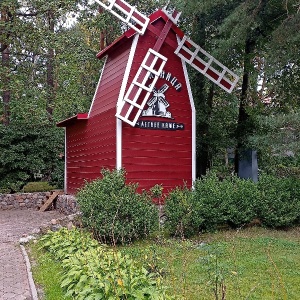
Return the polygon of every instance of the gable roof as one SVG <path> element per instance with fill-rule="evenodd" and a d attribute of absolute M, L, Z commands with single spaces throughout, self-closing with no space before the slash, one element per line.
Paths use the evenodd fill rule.
<path fill-rule="evenodd" d="M 136 31 L 132 29 L 129 29 L 122 35 L 112 43 L 100 52 L 97 54 L 97 58 L 100 59 L 107 55 L 109 52 L 115 49 L 124 43 L 129 39 L 136 34 Z M 160 35 L 160 31 L 153 26 L 152 24 L 159 19 L 163 19 L 166 23 L 169 19 L 169 17 L 161 10 L 157 10 L 156 12 L 152 13 L 149 17 L 150 21 L 148 26 L 147 29 L 153 31 L 156 35 Z M 183 31 L 175 24 L 172 24 L 172 29 L 178 36 L 182 38 L 184 35 Z M 175 48 L 178 46 L 174 42 L 167 39 L 166 42 L 170 44 Z"/>
<path fill-rule="evenodd" d="M 69 118 L 57 123 L 56 126 L 59 127 L 65 127 L 69 125 L 73 124 L 78 120 L 87 120 L 88 118 L 88 113 L 80 113 L 78 114 L 73 116 Z"/>

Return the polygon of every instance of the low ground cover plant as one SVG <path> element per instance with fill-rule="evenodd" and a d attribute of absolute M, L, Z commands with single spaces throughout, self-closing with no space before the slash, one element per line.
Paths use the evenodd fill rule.
<path fill-rule="evenodd" d="M 114 253 L 118 252 L 123 259 L 127 254 L 137 267 L 155 271 L 162 285 L 167 286 L 167 293 L 174 295 L 179 299 L 192 300 L 204 299 L 209 300 L 222 299 L 223 295 L 227 299 L 262 299 L 266 300 L 281 299 L 298 300 L 299 294 L 300 278 L 299 274 L 300 266 L 300 232 L 298 228 L 282 231 L 266 229 L 261 227 L 254 227 L 241 230 L 229 230 L 212 233 L 205 233 L 188 240 L 166 239 L 150 239 L 111 249 Z M 70 255 L 76 248 L 70 251 L 64 251 L 72 269 L 65 278 L 61 276 L 70 267 L 61 269 L 54 277 L 60 279 L 55 283 L 59 285 L 65 280 L 65 284 L 69 281 L 74 285 L 71 290 L 79 283 L 82 273 L 89 270 L 94 274 L 88 278 L 84 277 L 78 287 L 78 292 L 83 290 L 87 282 L 93 288 L 93 280 L 98 280 L 93 265 L 99 266 L 99 257 L 78 255 L 74 257 L 81 262 L 71 262 Z M 39 251 L 35 258 L 38 262 L 38 266 L 42 262 L 43 272 L 48 272 L 44 261 L 50 266 L 62 267 L 64 263 L 53 255 L 49 255 L 49 238 L 46 247 L 47 253 Z M 53 241 L 56 246 L 52 249 L 53 253 L 58 253 L 61 243 L 63 248 L 68 249 L 65 236 L 80 236 L 82 240 L 86 235 L 79 231 L 65 232 L 52 235 Z M 120 288 L 124 280 L 118 282 L 123 271 L 122 264 L 113 264 L 120 269 L 107 272 L 111 282 L 115 282 L 110 287 L 116 286 Z M 50 298 L 46 293 L 45 300 L 82 299 L 74 293 L 72 297 L 60 296 Z M 47 274 L 42 278 L 46 281 L 51 275 Z M 41 241 L 36 244 L 31 247 L 40 247 Z M 144 299 L 139 297 L 133 298 L 128 297 L 123 299 Z M 81 242 L 75 242 L 80 249 Z M 62 289 L 66 292 L 68 284 Z M 86 250 L 85 241 L 82 246 Z M 58 285 L 54 290 L 60 290 Z M 105 296 L 101 299 L 110 299 Z M 85 299 L 89 299 L 87 295 Z"/>
<path fill-rule="evenodd" d="M 160 284 L 160 280 L 156 275 L 149 272 L 144 268 L 139 266 L 127 255 L 123 254 L 117 250 L 100 244 L 92 238 L 90 234 L 76 229 L 61 229 L 60 231 L 48 233 L 39 240 L 40 247 L 51 253 L 54 259 L 60 263 L 64 270 L 62 277 L 61 286 L 66 292 L 65 296 L 80 300 L 97 299 L 158 299 L 174 299 L 166 295 L 165 288 Z"/>

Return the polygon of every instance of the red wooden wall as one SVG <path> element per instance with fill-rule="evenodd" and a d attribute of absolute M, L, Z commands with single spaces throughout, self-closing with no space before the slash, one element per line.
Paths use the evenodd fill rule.
<path fill-rule="evenodd" d="M 176 186 L 187 183 L 188 187 L 192 185 L 193 152 L 192 111 L 186 80 L 181 60 L 174 52 L 173 48 L 165 43 L 159 52 L 169 58 L 164 69 L 166 73 L 171 73 L 172 77 L 176 77 L 182 86 L 179 92 L 166 79 L 160 78 L 155 86 L 159 88 L 166 83 L 170 86 L 165 93 L 166 98 L 170 105 L 168 109 L 172 114 L 173 119 L 149 116 L 140 117 L 140 121 L 145 120 L 184 123 L 184 130 L 175 130 L 177 131 L 145 129 L 134 127 L 122 122 L 121 136 L 117 136 L 116 119 L 116 107 L 124 76 L 128 76 L 125 72 L 133 39 L 123 38 L 108 48 L 104 54 L 108 56 L 90 111 L 88 118 L 84 120 L 63 121 L 57 126 L 66 127 L 66 193 L 73 194 L 83 185 L 85 180 L 89 181 L 99 177 L 102 168 L 115 169 L 117 153 L 116 151 L 117 143 L 122 143 L 122 166 L 127 172 L 127 178 L 129 182 L 138 182 L 141 190 L 150 188 L 156 184 L 162 184 L 166 192 Z M 138 43 L 129 77 L 123 80 L 128 80 L 127 90 L 147 52 L 149 48 L 154 46 L 157 38 L 152 32 L 147 30 L 144 36 L 139 37 Z M 161 30 L 165 23 L 162 19 L 158 19 L 152 24 Z M 177 43 L 175 32 L 170 31 L 169 36 Z"/>
<path fill-rule="evenodd" d="M 103 70 L 102 76 L 97 88 L 91 108 L 89 116 L 87 120 L 78 120 L 73 124 L 60 124 L 57 126 L 66 126 L 66 192 L 70 194 L 75 194 L 80 187 L 84 184 L 85 180 L 89 181 L 100 177 L 100 172 L 102 168 L 108 168 L 112 169 L 116 167 L 116 104 L 118 99 L 120 87 L 123 79 L 131 44 L 130 39 L 129 41 L 110 53 Z"/>
<path fill-rule="evenodd" d="M 185 181 L 189 187 L 192 185 L 192 111 L 183 69 L 181 60 L 178 56 L 174 54 L 175 50 L 165 43 L 160 51 L 160 53 L 169 58 L 164 70 L 175 76 L 182 85 L 181 92 L 176 91 L 174 87 L 164 79 L 159 79 L 156 85 L 159 89 L 164 83 L 168 83 L 170 87 L 165 94 L 170 105 L 169 109 L 174 120 L 160 117 L 140 117 L 139 121 L 147 120 L 183 123 L 185 127 L 184 130 L 171 131 L 151 129 L 134 128 L 123 122 L 122 147 L 122 158 L 123 166 L 126 170 L 128 174 L 128 181 L 139 183 L 140 189 L 148 189 L 157 184 L 162 184 L 166 191 L 179 185 L 183 185 Z M 149 47 L 153 47 L 157 38 L 151 32 L 146 31 L 145 35 L 140 37 L 135 55 L 134 64 L 130 73 L 129 83 L 131 82 Z M 163 27 L 165 23 L 160 19 L 153 24 L 159 28 Z M 171 31 L 168 36 L 177 42 L 175 33 Z"/>

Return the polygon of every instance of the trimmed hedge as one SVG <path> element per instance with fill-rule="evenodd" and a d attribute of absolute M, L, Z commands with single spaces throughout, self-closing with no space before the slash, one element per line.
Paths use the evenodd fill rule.
<path fill-rule="evenodd" d="M 258 183 L 258 187 L 260 192 L 260 198 L 259 205 L 256 212 L 257 216 L 261 220 L 263 224 L 269 227 L 274 227 L 274 228 L 291 226 L 299 224 L 300 218 L 300 180 L 292 177 L 288 178 L 278 178 L 274 176 L 267 175 L 263 175 Z"/>
<path fill-rule="evenodd" d="M 241 179 L 235 176 L 225 178 L 221 181 L 214 172 L 210 172 L 209 174 L 196 181 L 194 185 L 194 190 L 175 188 L 166 198 L 165 207 L 165 211 L 167 219 L 166 223 L 166 227 L 171 235 L 188 237 L 197 234 L 202 231 L 212 231 L 225 224 L 234 228 L 249 224 L 254 219 L 259 219 L 263 226 L 279 228 L 296 225 L 300 224 L 300 181 L 295 178 L 277 178 L 273 176 L 262 174 L 258 183 L 248 180 Z"/>
<path fill-rule="evenodd" d="M 28 183 L 23 187 L 23 191 L 26 193 L 39 192 L 49 191 L 55 189 L 55 187 L 51 185 L 47 182 L 42 182 L 42 181 L 40 182 L 30 182 Z"/>

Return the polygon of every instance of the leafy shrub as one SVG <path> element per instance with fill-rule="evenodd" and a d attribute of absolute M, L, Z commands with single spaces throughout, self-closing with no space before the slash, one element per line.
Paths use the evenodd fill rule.
<path fill-rule="evenodd" d="M 171 235 L 179 235 L 187 237 L 198 233 L 202 230 L 214 230 L 220 225 L 228 224 L 233 227 L 236 227 L 251 222 L 256 216 L 255 206 L 259 197 L 259 193 L 256 184 L 249 180 L 240 179 L 234 176 L 230 177 L 226 177 L 221 181 L 214 172 L 210 173 L 198 180 L 194 184 L 194 189 L 190 190 L 186 188 L 177 188 L 170 192 L 166 199 L 165 210 L 167 218 L 166 227 Z"/>
<path fill-rule="evenodd" d="M 138 185 L 125 183 L 125 172 L 116 170 L 112 171 L 106 170 L 102 170 L 103 178 L 88 183 L 77 193 L 77 198 L 82 214 L 82 218 L 83 224 L 92 230 L 101 242 L 113 244 L 120 243 L 127 243 L 139 238 L 145 237 L 156 229 L 158 225 L 158 210 L 151 201 L 151 197 L 147 193 L 139 194 L 136 191 Z"/>
<path fill-rule="evenodd" d="M 58 231 L 54 232 L 49 232 L 45 235 L 39 240 L 41 247 L 49 252 L 54 255 L 56 259 L 62 261 L 72 255 L 80 251 L 84 251 L 98 247 L 99 243 L 93 239 L 91 234 L 87 232 L 80 231 L 76 229 L 69 230 L 65 228 L 63 228 Z"/>
<path fill-rule="evenodd" d="M 137 266 L 133 260 L 127 255 L 123 255 L 119 252 L 97 243 L 88 233 L 84 233 L 74 229 L 70 231 L 63 229 L 60 231 L 49 233 L 40 240 L 42 247 L 51 253 L 57 260 L 61 261 L 65 271 L 61 285 L 66 291 L 66 295 L 78 300 L 93 299 L 164 299 L 172 299 L 166 295 L 164 287 L 160 285 L 160 279 L 149 273 L 143 268 Z"/>
<path fill-rule="evenodd" d="M 257 184 L 251 180 L 240 179 L 236 176 L 232 176 L 226 178 L 221 182 L 220 187 L 222 194 L 222 200 L 224 204 L 223 211 L 224 216 L 224 220 L 232 227 L 236 227 L 247 224 L 256 218 L 256 206 L 259 200 L 259 193 Z"/>
<path fill-rule="evenodd" d="M 186 189 L 175 188 L 167 197 L 165 208 L 167 219 L 166 225 L 171 235 L 189 236 L 198 234 L 202 230 L 212 231 L 221 225 L 228 224 L 233 227 L 241 226 L 250 222 L 256 218 L 260 219 L 263 225 L 270 227 L 284 227 L 299 224 L 300 220 L 300 180 L 294 177 L 280 178 L 270 175 L 262 174 L 258 183 L 249 180 L 241 179 L 235 176 L 227 177 L 220 180 L 215 173 L 211 172 L 205 176 L 198 180 L 194 183 L 194 190 L 190 191 Z"/>
<path fill-rule="evenodd" d="M 223 224 L 227 221 L 224 213 L 226 205 L 224 198 L 228 198 L 228 185 L 223 184 L 214 172 L 210 172 L 205 176 L 198 180 L 194 184 L 194 202 L 198 202 L 197 209 L 197 215 L 203 219 L 202 229 L 207 230 L 212 230 L 216 229 L 217 225 Z"/>
<path fill-rule="evenodd" d="M 8 126 L 4 126 L 0 124 L 0 189 L 11 192 L 19 192 L 26 183 L 34 180 L 34 174 L 40 172 L 43 176 L 43 180 L 50 182 L 59 187 L 63 186 L 63 174 L 64 162 L 60 154 L 64 152 L 64 147 L 63 132 L 57 128 L 49 125 L 36 124 L 38 125 L 26 124 L 21 125 L 12 123 Z"/>
<path fill-rule="evenodd" d="M 168 232 L 170 234 L 173 236 L 188 237 L 194 235 L 199 232 L 199 230 L 204 220 L 201 216 L 197 214 L 198 210 L 197 207 L 200 203 L 195 202 L 195 198 L 192 191 L 186 187 L 177 187 L 169 193 L 165 200 L 165 205 L 164 209 L 167 220 L 165 225 Z"/>
<path fill-rule="evenodd" d="M 287 177 L 285 178 L 294 177 L 300 179 L 300 167 L 296 166 L 285 166 L 281 164 L 280 164 L 276 166 L 276 175 L 279 177 Z"/>
<path fill-rule="evenodd" d="M 260 194 L 260 199 L 259 204 L 257 207 L 257 215 L 262 221 L 264 225 L 271 227 L 284 227 L 294 225 L 299 223 L 300 213 L 300 180 L 291 177 L 289 178 L 278 178 L 272 175 L 262 174 L 258 183 Z"/>
<path fill-rule="evenodd" d="M 49 191 L 55 189 L 55 187 L 51 185 L 47 182 L 29 182 L 23 187 L 23 191 L 27 193 L 38 192 Z"/>

